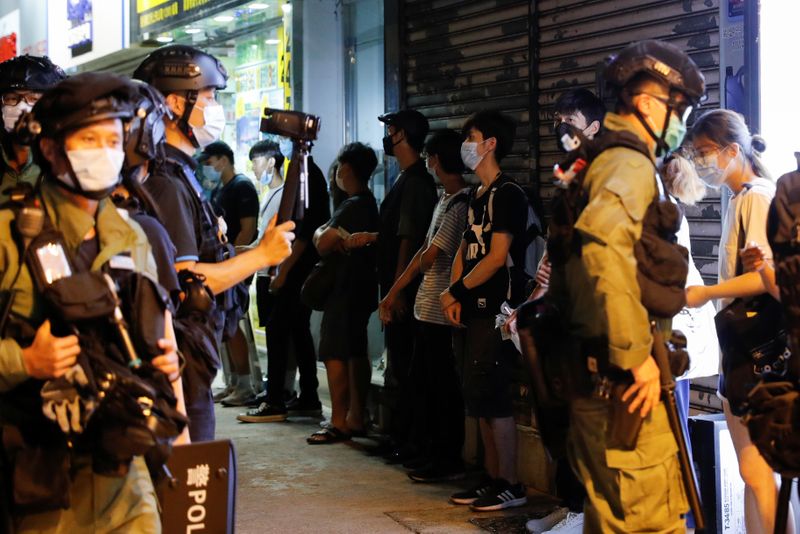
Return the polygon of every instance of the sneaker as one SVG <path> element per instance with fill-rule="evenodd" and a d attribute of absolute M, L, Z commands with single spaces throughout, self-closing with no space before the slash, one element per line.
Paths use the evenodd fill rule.
<path fill-rule="evenodd" d="M 504 480 L 498 479 L 491 491 L 472 502 L 470 507 L 474 511 L 494 511 L 514 507 L 522 506 L 526 504 L 527 498 L 524 485 L 520 483 L 512 485 Z"/>
<path fill-rule="evenodd" d="M 308 402 L 300 398 L 295 398 L 285 404 L 290 415 L 298 417 L 313 417 L 318 418 L 322 417 L 322 406 L 319 400 L 312 402 Z"/>
<path fill-rule="evenodd" d="M 565 507 L 560 507 L 544 517 L 537 519 L 533 519 L 527 522 L 525 526 L 529 533 L 534 534 L 540 534 L 553 528 L 557 524 L 566 518 L 567 514 L 569 513 L 569 509 Z"/>
<path fill-rule="evenodd" d="M 486 477 L 477 485 L 465 491 L 455 493 L 451 495 L 450 500 L 451 503 L 461 505 L 470 505 L 480 498 L 493 492 L 495 486 L 495 482 L 493 479 Z"/>
<path fill-rule="evenodd" d="M 228 396 L 234 392 L 236 386 L 229 384 L 223 389 L 219 391 L 213 395 L 213 402 L 217 403 Z"/>
<path fill-rule="evenodd" d="M 412 481 L 422 483 L 433 483 L 460 480 L 465 478 L 466 474 L 463 468 L 448 469 L 432 465 L 431 466 L 413 471 L 407 474 Z"/>
<path fill-rule="evenodd" d="M 246 389 L 237 389 L 220 401 L 220 405 L 227 407 L 233 407 L 248 406 L 255 398 L 254 392 L 248 388 Z"/>
<path fill-rule="evenodd" d="M 581 534 L 583 531 L 584 517 L 583 513 L 568 512 L 566 517 L 555 525 L 549 530 L 544 532 L 543 534 L 553 533 L 564 534 Z"/>
<path fill-rule="evenodd" d="M 284 408 L 275 407 L 267 404 L 266 402 L 262 402 L 259 407 L 248 410 L 246 413 L 238 415 L 237 419 L 242 422 L 251 423 L 281 422 L 286 420 L 288 416 L 288 411 Z"/>

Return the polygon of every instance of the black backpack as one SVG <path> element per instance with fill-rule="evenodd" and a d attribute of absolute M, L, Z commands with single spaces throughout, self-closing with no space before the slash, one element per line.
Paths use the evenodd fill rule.
<path fill-rule="evenodd" d="M 776 279 L 779 287 L 789 346 L 793 354 L 800 354 L 800 292 L 798 288 L 800 280 L 800 153 L 796 153 L 799 165 L 798 170 L 785 174 L 778 180 L 775 196 L 770 206 L 767 222 L 767 237 L 774 256 Z M 797 370 L 792 370 L 795 377 L 800 376 Z"/>
<path fill-rule="evenodd" d="M 677 243 L 677 234 L 683 217 L 679 206 L 668 198 L 659 175 L 654 168 L 653 173 L 656 184 L 656 195 L 645 213 L 641 238 L 634 247 L 634 254 L 637 260 L 637 280 L 640 286 L 642 302 L 652 317 L 671 318 L 685 306 L 685 285 L 688 272 L 688 251 Z M 632 132 L 606 130 L 592 141 L 573 128 L 571 134 L 564 135 L 562 142 L 568 150 L 567 159 L 555 167 L 554 173 L 557 179 L 561 178 L 561 189 L 553 199 L 547 247 L 549 259 L 554 266 L 564 265 L 571 256 L 580 256 L 582 241 L 574 226 L 588 202 L 588 192 L 583 189 L 583 182 L 594 160 L 604 151 L 616 147 L 622 147 L 644 154 L 650 160 L 651 154 L 646 144 Z"/>

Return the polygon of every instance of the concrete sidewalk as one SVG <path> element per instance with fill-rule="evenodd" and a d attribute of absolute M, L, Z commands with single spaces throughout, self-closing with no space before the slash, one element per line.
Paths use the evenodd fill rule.
<path fill-rule="evenodd" d="M 535 497 L 527 507 L 504 513 L 478 514 L 448 503 L 450 493 L 469 485 L 473 479 L 458 483 L 433 485 L 412 483 L 402 468 L 386 465 L 382 459 L 366 456 L 361 447 L 374 442 L 367 439 L 332 445 L 307 445 L 304 438 L 319 429 L 318 420 L 301 418 L 287 423 L 241 424 L 234 417 L 243 410 L 237 408 L 224 408 L 217 406 L 217 437 L 233 439 L 238 457 L 237 533 L 407 533 L 450 533 L 485 532 L 469 520 L 476 518 L 488 525 L 487 530 L 497 532 L 518 532 L 526 519 L 545 515 L 554 505 L 546 496 Z M 510 516 L 507 523 L 497 521 L 505 516 Z"/>

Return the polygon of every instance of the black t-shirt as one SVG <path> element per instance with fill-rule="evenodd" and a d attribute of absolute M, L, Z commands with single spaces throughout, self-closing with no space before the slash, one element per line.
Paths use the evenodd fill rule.
<path fill-rule="evenodd" d="M 464 275 L 468 274 L 480 260 L 489 254 L 493 233 L 498 232 L 511 234 L 512 242 L 509 253 L 511 261 L 514 265 L 524 266 L 524 239 L 526 231 L 528 214 L 528 201 L 524 191 L 509 176 L 501 175 L 490 187 L 477 196 L 477 186 L 472 191 L 468 216 L 468 225 L 463 237 L 467 245 Z M 464 315 L 493 316 L 500 312 L 500 305 L 507 300 L 514 306 L 524 298 L 523 289 L 510 282 L 510 271 L 508 261 L 506 266 L 501 268 L 486 282 L 470 291 L 469 302 L 462 302 Z M 487 209 L 490 197 L 492 200 L 491 212 Z"/>
<path fill-rule="evenodd" d="M 380 216 L 379 263 L 379 276 L 381 287 L 381 294 L 385 295 L 394 283 L 401 239 L 405 238 L 411 241 L 412 252 L 415 253 L 423 244 L 428 230 L 433 212 L 438 200 L 434 179 L 427 171 L 424 161 L 420 159 L 401 173 L 381 204 Z"/>
<path fill-rule="evenodd" d="M 247 177 L 241 174 L 236 174 L 229 182 L 214 190 L 212 198 L 212 205 L 216 213 L 224 218 L 227 228 L 226 235 L 230 243 L 234 243 L 241 230 L 241 219 L 252 217 L 257 218 L 259 214 L 259 204 L 258 195 L 254 185 Z M 256 236 L 255 225 L 254 231 L 247 243 L 251 242 Z"/>
<path fill-rule="evenodd" d="M 199 261 L 200 238 L 196 230 L 200 225 L 202 214 L 197 210 L 196 192 L 191 190 L 185 183 L 176 176 L 178 170 L 174 164 L 167 161 L 159 164 L 144 183 L 143 186 L 153 199 L 158 217 L 166 230 L 176 249 L 175 262 L 192 261 Z M 197 167 L 194 160 L 170 145 L 166 145 L 167 156 L 188 165 L 191 170 Z"/>
<path fill-rule="evenodd" d="M 159 283 L 174 298 L 180 290 L 180 286 L 174 265 L 175 261 L 176 248 L 165 229 L 158 220 L 142 212 L 131 214 L 132 218 L 141 226 L 150 244 L 157 269 Z"/>
<path fill-rule="evenodd" d="M 362 248 L 351 251 L 343 263 L 343 270 L 344 276 L 339 277 L 341 284 L 335 294 L 355 302 L 374 307 L 377 302 L 377 251 L 375 246 L 367 246 Z M 358 232 L 377 232 L 379 225 L 379 218 L 376 200 L 370 191 L 364 191 L 348 198 L 340 204 L 333 214 L 328 225 L 333 228 L 340 228 L 351 234 Z"/>
<path fill-rule="evenodd" d="M 294 281 L 302 285 L 318 260 L 319 256 L 313 244 L 313 237 L 316 230 L 331 218 L 330 205 L 327 182 L 321 169 L 314 162 L 310 156 L 308 162 L 308 183 L 309 205 L 304 214 L 304 218 L 295 220 L 296 226 L 295 234 L 297 239 L 305 241 L 307 245 L 303 253 L 293 267 L 287 282 Z"/>

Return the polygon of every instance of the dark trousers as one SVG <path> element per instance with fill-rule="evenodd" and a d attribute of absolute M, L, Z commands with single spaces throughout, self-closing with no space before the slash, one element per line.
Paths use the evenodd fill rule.
<path fill-rule="evenodd" d="M 384 335 L 387 354 L 386 388 L 395 391 L 396 404 L 392 414 L 392 422 L 390 426 L 390 435 L 397 444 L 406 444 L 409 438 L 409 431 L 411 423 L 416 385 L 412 383 L 410 372 L 414 346 L 414 338 L 417 332 L 417 322 L 412 316 L 402 321 L 393 321 L 386 325 Z"/>
<path fill-rule="evenodd" d="M 411 382 L 416 386 L 414 392 L 413 422 L 411 443 L 418 449 L 428 454 L 435 465 L 446 467 L 461 466 L 464 440 L 464 409 L 460 381 L 457 373 L 452 342 L 452 327 L 419 321 L 411 365 Z"/>
<path fill-rule="evenodd" d="M 202 363 L 190 360 L 188 358 L 182 374 L 185 406 L 189 420 L 189 434 L 192 442 L 212 441 L 215 437 L 215 415 L 213 398 L 211 388 L 213 377 L 208 375 L 206 367 Z"/>
<path fill-rule="evenodd" d="M 265 325 L 267 352 L 267 378 L 268 382 L 267 397 L 268 404 L 279 407 L 285 406 L 283 385 L 285 381 L 290 352 L 293 348 L 300 376 L 300 398 L 305 402 L 313 403 L 318 401 L 318 384 L 316 364 L 316 353 L 310 329 L 311 310 L 300 301 L 300 284 L 288 282 L 276 295 L 268 294 L 268 278 L 257 278 L 257 296 L 259 300 L 267 298 L 269 310 Z"/>

